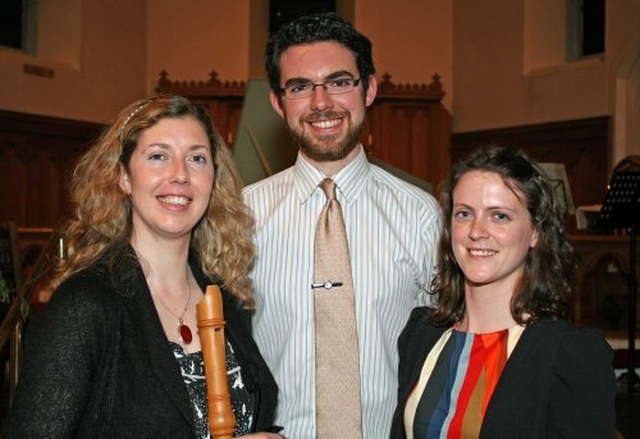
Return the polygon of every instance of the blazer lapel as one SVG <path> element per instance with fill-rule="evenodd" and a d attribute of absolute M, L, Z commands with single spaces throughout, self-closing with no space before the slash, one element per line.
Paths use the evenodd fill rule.
<path fill-rule="evenodd" d="M 528 325 L 523 332 L 506 364 L 493 394 L 497 396 L 491 400 L 503 400 L 507 394 L 509 395 L 513 393 L 513 388 L 521 387 L 523 381 L 531 378 L 531 372 L 530 365 L 539 360 L 541 356 L 554 351 L 547 348 L 555 342 L 552 334 L 547 333 L 550 327 L 549 322 L 542 320 Z M 540 344 L 546 345 L 540 348 Z"/>
<path fill-rule="evenodd" d="M 151 366 L 151 371 L 163 385 L 168 397 L 191 425 L 195 428 L 188 392 L 182 378 L 181 372 L 162 327 L 149 290 L 139 265 L 138 268 L 141 277 L 136 284 L 133 299 L 139 319 L 139 328 L 146 343 L 140 348 L 145 350 Z"/>
<path fill-rule="evenodd" d="M 555 354 L 554 346 L 558 340 L 551 331 L 553 323 L 545 320 L 541 320 L 528 325 L 523 332 L 506 364 L 497 384 L 486 411 L 480 436 L 482 438 L 510 438 L 522 435 L 523 419 L 531 418 L 533 411 L 539 409 L 537 394 L 548 390 L 548 385 L 539 375 L 541 365 L 549 362 L 544 357 Z M 526 437 L 539 437 L 544 433 L 540 431 L 534 431 L 529 425 Z M 543 425 L 535 425 L 535 428 L 543 428 Z"/>
<path fill-rule="evenodd" d="M 413 366 L 407 382 L 412 384 L 406 389 L 409 393 L 417 383 L 421 374 L 423 365 L 429 353 L 433 347 L 449 327 L 449 326 L 436 327 L 429 324 L 428 317 L 431 311 L 425 307 L 421 307 L 413 310 L 408 323 L 414 327 L 405 329 L 418 335 L 410 336 L 411 342 L 405 347 L 406 363 Z"/>

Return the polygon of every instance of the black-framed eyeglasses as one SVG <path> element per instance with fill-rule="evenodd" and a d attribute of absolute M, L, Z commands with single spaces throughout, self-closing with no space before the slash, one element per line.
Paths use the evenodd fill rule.
<path fill-rule="evenodd" d="M 348 93 L 354 90 L 361 81 L 362 77 L 354 78 L 347 76 L 343 77 L 333 78 L 320 83 L 314 83 L 310 81 L 297 82 L 281 88 L 280 89 L 281 94 L 288 99 L 297 99 L 306 98 L 312 95 L 316 87 L 323 87 L 327 94 L 332 95 L 336 95 Z"/>

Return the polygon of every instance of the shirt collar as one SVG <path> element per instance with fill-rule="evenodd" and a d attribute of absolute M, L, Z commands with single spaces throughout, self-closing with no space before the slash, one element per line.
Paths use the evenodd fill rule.
<path fill-rule="evenodd" d="M 355 159 L 332 177 L 337 186 L 341 203 L 349 205 L 354 202 L 365 186 L 366 180 L 370 171 L 370 164 L 367 159 L 366 154 L 361 145 L 358 145 L 359 152 Z M 317 188 L 319 191 L 319 184 L 326 176 L 321 172 L 310 164 L 299 152 L 293 170 L 295 187 L 301 204 L 305 202 Z"/>

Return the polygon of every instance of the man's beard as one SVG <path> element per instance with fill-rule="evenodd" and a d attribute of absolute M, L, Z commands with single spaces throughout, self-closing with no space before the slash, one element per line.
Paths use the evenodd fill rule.
<path fill-rule="evenodd" d="M 320 139 L 293 129 L 287 124 L 288 130 L 294 143 L 299 146 L 304 155 L 317 162 L 337 161 L 346 157 L 359 143 L 360 136 L 364 129 L 365 124 L 364 120 L 355 126 L 350 126 L 342 139 L 340 139 L 341 133 L 333 135 L 322 136 Z"/>

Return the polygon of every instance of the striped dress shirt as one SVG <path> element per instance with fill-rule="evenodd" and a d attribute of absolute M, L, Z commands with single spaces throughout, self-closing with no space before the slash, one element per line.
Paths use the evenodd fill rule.
<path fill-rule="evenodd" d="M 433 273 L 440 225 L 439 206 L 432 196 L 369 163 L 362 147 L 354 161 L 332 177 L 337 186 L 337 197 L 342 205 L 352 264 L 359 348 L 364 439 L 388 438 L 397 396 L 397 339 L 414 307 L 430 303 L 431 297 L 427 293 Z M 276 424 L 285 426 L 284 435 L 298 439 L 315 439 L 315 394 L 313 280 L 313 251 L 316 222 L 326 199 L 318 185 L 325 176 L 299 156 L 294 166 L 245 188 L 244 198 L 255 214 L 257 258 L 251 274 L 257 299 L 257 309 L 253 319 L 254 336 L 280 388 Z"/>

